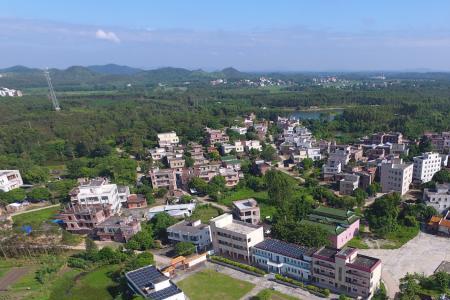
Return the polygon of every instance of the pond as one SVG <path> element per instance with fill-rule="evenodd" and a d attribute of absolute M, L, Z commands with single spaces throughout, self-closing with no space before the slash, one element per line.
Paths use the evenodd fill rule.
<path fill-rule="evenodd" d="M 343 113 L 344 109 L 340 109 L 339 108 L 335 109 L 323 109 L 303 111 L 297 111 L 293 112 L 290 116 L 290 118 L 294 118 L 300 120 L 314 120 L 325 119 L 330 121 L 334 119 L 337 115 L 339 115 Z"/>

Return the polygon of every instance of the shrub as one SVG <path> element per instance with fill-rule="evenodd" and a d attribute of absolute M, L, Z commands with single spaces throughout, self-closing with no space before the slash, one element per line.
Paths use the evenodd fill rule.
<path fill-rule="evenodd" d="M 313 294 L 323 297 L 327 297 L 330 295 L 330 291 L 327 289 L 322 289 L 322 288 L 311 285 L 307 285 L 305 286 L 302 282 L 283 276 L 279 274 L 275 274 L 275 279 L 281 281 L 291 284 L 308 291 Z"/>
<path fill-rule="evenodd" d="M 81 258 L 75 257 L 69 257 L 68 260 L 68 266 L 72 268 L 85 269 L 89 268 L 88 267 L 88 265 L 87 261 Z"/>
<path fill-rule="evenodd" d="M 237 267 L 247 271 L 255 273 L 260 275 L 264 275 L 267 273 L 266 272 L 258 268 L 244 264 L 236 262 L 232 260 L 225 258 L 217 256 L 210 256 L 211 261 L 215 261 L 223 263 Z"/>

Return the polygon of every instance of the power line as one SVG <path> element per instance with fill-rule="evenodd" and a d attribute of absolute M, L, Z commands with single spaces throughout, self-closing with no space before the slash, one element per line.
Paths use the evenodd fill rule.
<path fill-rule="evenodd" d="M 44 74 L 46 78 L 49 90 L 49 94 L 52 101 L 53 107 L 55 111 L 60 111 L 61 109 L 53 87 L 48 69 L 48 67 L 44 72 Z"/>

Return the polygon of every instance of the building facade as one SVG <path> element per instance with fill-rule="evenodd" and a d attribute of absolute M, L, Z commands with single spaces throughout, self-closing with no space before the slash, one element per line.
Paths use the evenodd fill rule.
<path fill-rule="evenodd" d="M 0 190 L 4 192 L 8 192 L 14 189 L 18 188 L 23 185 L 23 181 L 20 173 L 19 170 L 0 170 Z"/>
<path fill-rule="evenodd" d="M 353 191 L 357 189 L 359 185 L 359 176 L 355 174 L 344 174 L 342 179 L 339 182 L 339 191 L 341 195 L 349 195 L 353 194 Z"/>
<path fill-rule="evenodd" d="M 177 189 L 178 188 L 177 183 L 176 177 L 176 173 L 174 169 L 160 169 L 156 168 L 149 171 L 149 175 L 153 188 L 165 188 L 169 190 L 169 191 L 173 191 Z"/>
<path fill-rule="evenodd" d="M 397 192 L 403 195 L 409 190 L 410 185 L 412 182 L 413 168 L 413 164 L 403 164 L 400 159 L 400 163 L 392 163 L 394 162 L 386 163 L 382 163 L 381 168 L 380 177 L 380 181 L 383 193 L 392 192 Z"/>
<path fill-rule="evenodd" d="M 167 228 L 168 239 L 173 242 L 188 242 L 193 243 L 196 247 L 198 251 L 205 251 L 210 247 L 211 243 L 211 238 L 210 225 L 202 224 L 200 220 L 192 221 L 193 222 L 184 220 L 171 226 Z"/>
<path fill-rule="evenodd" d="M 160 133 L 157 135 L 159 146 L 162 147 L 170 146 L 175 145 L 179 143 L 179 139 L 176 133 L 177 132 L 171 131 L 173 132 Z"/>
<path fill-rule="evenodd" d="M 422 183 L 430 182 L 435 173 L 441 170 L 441 157 L 438 153 L 428 152 L 413 158 L 414 162 L 413 169 L 413 179 Z"/>
<path fill-rule="evenodd" d="M 450 184 L 449 183 L 445 184 L 437 184 L 435 188 L 425 188 L 424 190 L 423 199 L 426 205 L 434 207 L 440 214 L 442 214 L 450 209 Z"/>
<path fill-rule="evenodd" d="M 250 199 L 246 199 L 233 202 L 233 207 L 232 212 L 235 218 L 241 221 L 248 223 L 255 224 L 255 225 L 260 223 L 260 209 L 256 200 L 252 198 L 248 198 Z"/>
<path fill-rule="evenodd" d="M 312 255 L 317 249 L 305 247 L 274 239 L 265 239 L 264 241 L 255 245 L 252 249 L 252 258 L 253 264 L 260 268 L 265 270 L 270 273 L 276 273 L 302 281 L 310 281 L 312 278 L 311 273 L 312 259 Z"/>
<path fill-rule="evenodd" d="M 357 249 L 351 248 L 345 248 L 340 250 L 332 248 L 323 247 L 313 254 L 312 265 L 312 275 L 314 283 L 320 286 L 326 287 L 340 294 L 346 294 L 355 297 L 361 297 L 365 299 L 370 299 L 379 287 L 381 278 L 381 260 L 371 257 L 358 254 Z"/>
<path fill-rule="evenodd" d="M 214 252 L 217 255 L 225 256 L 237 260 L 244 261 L 251 264 L 251 248 L 264 240 L 263 227 L 240 221 L 234 220 L 231 214 L 226 213 L 210 220 L 211 235 Z"/>
<path fill-rule="evenodd" d="M 105 220 L 95 226 L 95 231 L 100 240 L 105 241 L 114 241 L 122 243 L 126 242 L 133 236 L 141 230 L 141 226 L 140 221 L 130 216 L 129 217 L 115 216 L 111 216 Z"/>

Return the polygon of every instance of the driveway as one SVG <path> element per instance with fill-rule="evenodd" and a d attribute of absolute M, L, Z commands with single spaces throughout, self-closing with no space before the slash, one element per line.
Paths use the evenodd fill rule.
<path fill-rule="evenodd" d="M 382 278 L 388 291 L 389 297 L 394 298 L 395 294 L 399 291 L 399 280 L 408 273 L 422 273 L 426 275 L 431 275 L 443 260 L 450 260 L 450 239 L 436 236 L 420 232 L 417 237 L 411 240 L 399 249 L 390 250 L 386 249 L 375 249 L 359 250 L 359 253 L 370 256 L 376 257 L 382 260 Z"/>

